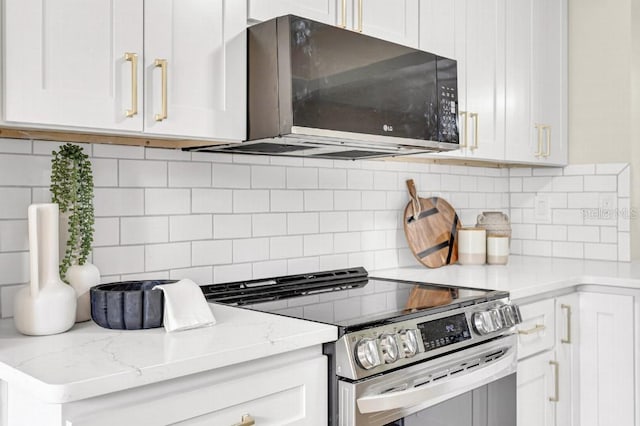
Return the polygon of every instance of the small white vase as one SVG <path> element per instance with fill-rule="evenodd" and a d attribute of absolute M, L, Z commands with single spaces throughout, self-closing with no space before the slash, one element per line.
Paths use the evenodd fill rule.
<path fill-rule="evenodd" d="M 77 299 L 76 322 L 83 322 L 91 319 L 90 288 L 100 283 L 100 274 L 98 268 L 94 265 L 88 262 L 83 265 L 73 265 L 67 270 L 66 279 L 75 291 Z"/>
<path fill-rule="evenodd" d="M 68 330 L 75 324 L 76 304 L 76 298 L 75 291 L 68 285 L 61 281 L 58 269 L 59 260 L 58 251 L 58 204 L 35 204 L 28 207 L 29 244 L 30 250 L 30 284 L 21 289 L 16 295 L 14 301 L 14 322 L 16 327 L 21 333 L 29 335 L 47 335 L 60 333 Z"/>

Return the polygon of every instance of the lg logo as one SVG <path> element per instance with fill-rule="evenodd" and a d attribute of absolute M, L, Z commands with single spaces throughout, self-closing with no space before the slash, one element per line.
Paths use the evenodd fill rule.
<path fill-rule="evenodd" d="M 393 130 L 393 126 L 385 124 L 383 126 L 383 130 L 386 132 L 392 132 Z"/>

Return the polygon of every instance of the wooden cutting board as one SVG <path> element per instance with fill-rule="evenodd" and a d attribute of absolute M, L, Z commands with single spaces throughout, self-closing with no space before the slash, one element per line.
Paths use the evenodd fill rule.
<path fill-rule="evenodd" d="M 423 198 L 418 198 L 414 182 L 410 179 L 406 181 L 411 200 L 405 208 L 403 221 L 406 238 L 409 246 L 415 257 L 423 264 L 431 268 L 436 268 L 456 262 L 458 257 L 457 248 L 457 231 L 462 225 L 453 207 L 445 200 L 439 197 Z"/>

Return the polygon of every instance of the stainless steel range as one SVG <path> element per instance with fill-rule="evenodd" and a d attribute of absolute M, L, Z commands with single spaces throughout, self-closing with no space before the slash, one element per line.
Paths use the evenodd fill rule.
<path fill-rule="evenodd" d="M 204 295 L 211 301 L 336 325 L 339 331 L 337 341 L 325 344 L 324 351 L 329 361 L 329 417 L 331 425 L 384 425 L 513 426 L 516 422 L 516 341 L 514 326 L 521 321 L 518 307 L 510 303 L 508 292 L 475 289 L 369 277 L 366 269 L 359 267 L 340 270 L 203 286 Z"/>

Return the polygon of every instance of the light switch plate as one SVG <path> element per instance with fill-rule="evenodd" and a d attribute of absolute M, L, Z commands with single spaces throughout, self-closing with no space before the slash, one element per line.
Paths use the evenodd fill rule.
<path fill-rule="evenodd" d="M 551 209 L 549 197 L 545 195 L 536 195 L 534 199 L 534 218 L 537 223 L 551 223 Z"/>

